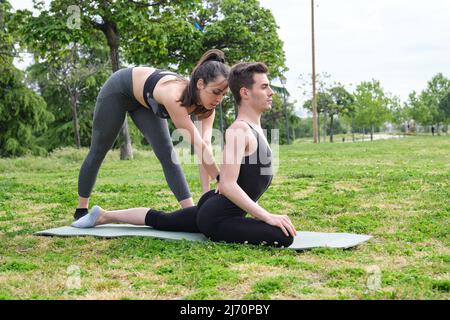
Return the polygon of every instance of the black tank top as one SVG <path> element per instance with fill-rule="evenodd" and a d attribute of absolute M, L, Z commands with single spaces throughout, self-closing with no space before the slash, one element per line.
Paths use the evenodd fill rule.
<path fill-rule="evenodd" d="M 164 105 L 160 104 L 154 99 L 153 95 L 154 89 L 159 80 L 165 76 L 169 75 L 173 75 L 178 76 L 178 75 L 172 72 L 160 69 L 156 69 L 147 79 L 144 85 L 143 93 L 144 99 L 147 105 L 154 113 L 157 116 L 165 119 L 170 118 L 170 116 L 166 109 Z"/>
<path fill-rule="evenodd" d="M 256 202 L 271 184 L 273 176 L 272 161 L 272 152 L 264 138 L 260 136 L 260 133 L 256 130 L 247 122 L 243 120 L 239 120 L 246 122 L 250 127 L 257 140 L 257 148 L 255 152 L 249 155 L 244 157 L 241 163 L 239 176 L 237 182 L 239 186 L 243 189 L 252 200 Z"/>

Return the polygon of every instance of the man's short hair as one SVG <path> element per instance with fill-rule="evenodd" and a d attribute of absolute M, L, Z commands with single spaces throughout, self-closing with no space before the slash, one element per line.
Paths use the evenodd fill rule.
<path fill-rule="evenodd" d="M 267 66 L 261 62 L 242 62 L 236 64 L 231 68 L 228 80 L 228 84 L 237 104 L 240 105 L 241 101 L 240 90 L 243 87 L 251 89 L 254 83 L 254 79 L 253 78 L 254 74 L 260 73 L 267 74 L 268 70 Z"/>

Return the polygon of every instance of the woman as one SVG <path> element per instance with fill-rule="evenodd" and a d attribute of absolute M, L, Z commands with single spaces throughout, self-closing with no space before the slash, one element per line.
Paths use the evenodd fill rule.
<path fill-rule="evenodd" d="M 169 214 L 148 208 L 140 208 L 112 211 L 106 211 L 97 206 L 86 216 L 71 225 L 75 227 L 87 228 L 102 224 L 122 222 L 138 225 L 146 225 L 159 230 L 194 232 L 201 232 L 212 240 L 238 243 L 263 244 L 279 247 L 287 247 L 291 245 L 296 234 L 296 230 L 288 216 L 272 214 L 256 203 L 272 182 L 272 153 L 261 129 L 261 114 L 271 108 L 273 92 L 269 85 L 266 66 L 261 63 L 240 63 L 233 67 L 230 73 L 229 84 L 239 108 L 237 119 L 227 130 L 219 187 L 221 194 L 210 191 L 202 196 L 197 206 L 178 210 Z M 253 218 L 245 217 L 246 213 L 250 214 Z"/>
<path fill-rule="evenodd" d="M 229 71 L 222 51 L 214 49 L 206 52 L 199 61 L 193 71 L 189 81 L 174 73 L 147 67 L 138 67 L 122 69 L 114 73 L 103 86 L 98 96 L 94 113 L 92 140 L 89 152 L 80 169 L 78 184 L 79 201 L 74 216 L 76 220 L 88 213 L 89 200 L 101 163 L 117 137 L 125 118 L 127 112 L 150 144 L 161 164 L 168 184 L 183 209 L 194 205 L 184 174 L 176 158 L 166 119 L 170 117 L 176 128 L 182 130 L 184 136 L 193 146 L 199 160 L 201 182 L 204 190 L 209 190 L 210 177 L 215 178 L 220 174 L 213 157 L 211 147 L 211 131 L 214 120 L 215 108 L 227 93 L 228 89 L 227 79 Z M 201 133 L 195 126 L 190 117 L 193 113 L 201 122 Z"/>

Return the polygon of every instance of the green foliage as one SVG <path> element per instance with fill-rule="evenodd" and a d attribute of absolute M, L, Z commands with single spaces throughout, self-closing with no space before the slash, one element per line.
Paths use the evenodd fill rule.
<path fill-rule="evenodd" d="M 258 0 L 241 1 L 237 0 L 225 0 L 220 2 L 217 15 L 222 17 L 213 20 L 211 24 L 205 23 L 203 49 L 215 47 L 224 50 L 228 61 L 233 64 L 240 61 L 262 61 L 266 63 L 269 68 L 271 77 L 275 77 L 280 76 L 286 69 L 285 64 L 285 55 L 283 49 L 283 43 L 279 38 L 277 34 L 277 26 L 274 18 L 270 10 L 261 7 Z"/>
<path fill-rule="evenodd" d="M 0 157 L 9 156 L 20 156 L 30 152 L 37 154 L 42 154 L 46 151 L 37 145 L 36 136 L 40 134 L 47 128 L 47 124 L 52 121 L 52 115 L 46 111 L 46 105 L 43 99 L 25 85 L 23 73 L 13 66 L 13 59 L 15 55 L 14 47 L 15 39 L 10 23 L 13 16 L 9 3 L 2 1 L 0 4 Z"/>
<path fill-rule="evenodd" d="M 355 100 L 355 114 L 354 119 L 357 126 L 373 129 L 375 127 L 379 127 L 385 122 L 391 119 L 391 114 L 388 106 L 390 102 L 382 88 L 379 81 L 373 80 L 370 82 L 363 82 L 358 85 L 354 94 Z"/>
<path fill-rule="evenodd" d="M 162 1 L 146 3 L 125 1 L 115 1 L 107 5 L 102 1 L 78 1 L 76 4 L 80 10 L 78 26 L 71 26 L 72 16 L 68 6 L 75 5 L 71 0 L 56 0 L 51 2 L 49 9 L 45 10 L 40 2 L 35 1 L 35 7 L 39 14 L 34 16 L 27 10 L 17 10 L 10 24 L 16 31 L 22 46 L 35 54 L 35 58 L 42 66 L 31 69 L 33 81 L 38 83 L 39 89 L 56 119 L 55 123 L 41 140 L 47 144 L 49 150 L 65 145 L 73 145 L 73 127 L 69 104 L 61 89 L 53 79 L 47 79 L 46 73 L 50 68 L 64 70 L 62 63 L 69 48 L 75 44 L 83 48 L 84 61 L 73 75 L 90 63 L 99 65 L 104 63 L 105 48 L 108 52 L 118 46 L 123 65 L 127 63 L 173 69 L 182 74 L 189 74 L 204 51 L 214 47 L 224 50 L 230 64 L 243 60 L 256 60 L 266 62 L 271 70 L 271 78 L 276 77 L 286 70 L 282 43 L 276 32 L 277 27 L 271 11 L 261 7 L 258 1 L 243 2 L 234 0 L 218 1 Z M 93 107 L 95 103 L 95 92 L 101 85 L 100 79 L 105 79 L 105 73 L 101 72 L 90 78 L 92 83 L 87 84 L 87 91 L 80 96 L 78 108 L 81 146 L 89 145 Z M 234 120 L 234 105 L 232 99 L 226 99 L 223 104 L 224 129 Z M 137 141 L 146 144 L 137 129 L 133 125 L 130 129 L 134 143 Z"/>
<path fill-rule="evenodd" d="M 429 108 L 431 116 L 432 123 L 437 124 L 446 123 L 448 120 L 446 116 L 447 115 L 444 110 L 440 108 L 441 100 L 442 102 L 449 93 L 450 95 L 450 79 L 445 78 L 442 73 L 438 73 L 427 83 L 427 87 L 421 94 L 421 99 L 424 104 Z"/>
<path fill-rule="evenodd" d="M 0 1 L 0 62 L 8 61 L 11 57 L 15 56 L 14 41 L 13 35 L 10 28 L 8 28 L 8 23 L 12 17 L 11 10 L 12 8 L 8 1 Z"/>
<path fill-rule="evenodd" d="M 414 90 L 413 92 L 409 94 L 409 99 L 407 104 L 408 108 L 408 113 L 409 117 L 418 123 L 419 123 L 423 125 L 428 125 L 432 123 L 432 117 L 429 109 L 420 98 Z"/>
<path fill-rule="evenodd" d="M 48 110 L 54 115 L 55 120 L 50 124 L 48 130 L 39 138 L 49 151 L 59 147 L 75 145 L 74 132 L 69 94 L 63 87 L 64 84 L 48 74 L 49 70 L 53 66 L 48 61 L 34 64 L 28 68 L 29 79 L 39 90 L 41 95 L 47 103 Z M 93 113 L 95 106 L 96 97 L 101 87 L 109 75 L 108 71 L 101 69 L 84 82 L 85 89 L 79 98 L 77 112 L 78 110 L 79 127 L 82 146 L 89 146 L 91 137 Z"/>
<path fill-rule="evenodd" d="M 444 122 L 448 123 L 450 120 L 450 90 L 441 100 L 439 104 L 439 108 L 440 110 L 443 114 Z"/>
<path fill-rule="evenodd" d="M 419 94 L 414 91 L 410 93 L 408 102 L 407 103 L 407 107 L 409 118 L 422 125 L 431 125 L 448 124 L 450 120 L 450 109 L 449 105 L 450 97 L 450 79 L 446 78 L 442 73 L 437 73 L 427 84 L 427 88 L 425 89 Z"/>
<path fill-rule="evenodd" d="M 11 61 L 9 65 L 5 64 L 0 64 L 0 156 L 20 156 L 30 152 L 34 154 L 42 154 L 46 151 L 37 145 L 37 140 L 36 136 L 41 134 L 47 129 L 47 125 L 53 120 L 53 115 L 46 110 L 46 104 L 43 98 L 25 86 L 22 72 L 13 66 Z"/>
<path fill-rule="evenodd" d="M 267 133 L 269 142 L 273 140 L 271 133 L 271 129 L 278 130 L 280 144 L 285 144 L 287 141 L 286 131 L 285 112 L 289 113 L 288 114 L 288 119 L 290 127 L 290 135 L 291 141 L 293 138 L 292 133 L 292 129 L 294 125 L 296 126 L 298 119 L 294 114 L 294 109 L 295 107 L 293 103 L 286 102 L 286 112 L 283 99 L 280 95 L 277 94 L 272 97 L 273 101 L 271 110 L 270 110 L 262 115 L 261 123 L 263 128 L 267 129 Z"/>

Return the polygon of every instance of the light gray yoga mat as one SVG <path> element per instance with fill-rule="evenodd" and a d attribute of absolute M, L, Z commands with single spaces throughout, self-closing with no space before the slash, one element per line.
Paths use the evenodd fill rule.
<path fill-rule="evenodd" d="M 91 228 L 81 229 L 68 226 L 50 229 L 35 233 L 36 235 L 51 236 L 92 236 L 108 238 L 130 236 L 142 236 L 162 239 L 177 240 L 200 241 L 206 241 L 207 239 L 202 233 L 172 232 L 156 230 L 146 226 L 137 226 L 125 224 L 107 224 Z M 322 247 L 341 248 L 351 248 L 367 241 L 373 237 L 366 235 L 343 233 L 304 232 L 297 232 L 297 235 L 289 249 L 300 250 Z"/>

